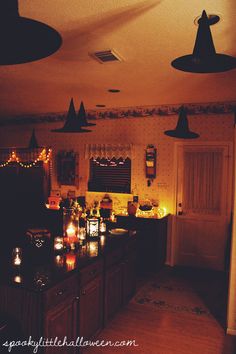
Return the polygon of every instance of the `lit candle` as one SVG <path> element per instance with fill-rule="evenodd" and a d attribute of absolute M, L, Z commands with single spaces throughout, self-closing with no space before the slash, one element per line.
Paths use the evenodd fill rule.
<path fill-rule="evenodd" d="M 57 251 L 62 251 L 63 249 L 63 237 L 55 237 L 54 242 L 54 250 Z"/>
<path fill-rule="evenodd" d="M 22 281 L 22 277 L 19 275 L 14 276 L 14 279 L 13 279 L 15 283 L 21 283 Z"/>
<path fill-rule="evenodd" d="M 68 226 L 66 231 L 67 235 L 69 238 L 77 236 L 76 235 L 76 230 L 73 224 L 71 223 L 70 222 L 69 226 Z"/>
<path fill-rule="evenodd" d="M 75 267 L 76 259 L 76 255 L 72 254 L 67 254 L 66 257 L 66 261 L 67 269 L 69 270 L 73 270 Z"/>
<path fill-rule="evenodd" d="M 13 249 L 12 256 L 13 265 L 18 266 L 20 266 L 22 261 L 22 255 L 21 257 L 22 253 L 21 248 L 17 247 Z"/>
<path fill-rule="evenodd" d="M 106 231 L 106 223 L 104 222 L 103 221 L 100 225 L 100 231 L 101 233 L 105 233 Z"/>

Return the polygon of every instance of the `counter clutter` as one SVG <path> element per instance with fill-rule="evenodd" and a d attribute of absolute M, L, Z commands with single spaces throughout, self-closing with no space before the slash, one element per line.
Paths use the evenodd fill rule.
<path fill-rule="evenodd" d="M 79 336 L 89 339 L 102 329 L 121 307 L 129 301 L 135 291 L 136 255 L 136 236 L 134 231 L 128 231 L 124 234 L 118 235 L 104 234 L 95 241 L 88 241 L 76 251 L 71 251 L 60 255 L 52 253 L 43 264 L 33 265 L 27 262 L 27 257 L 23 259 L 20 268 L 9 264 L 1 274 L 0 279 L 1 284 L 0 291 L 0 311 L 5 314 L 21 327 L 22 338 L 27 339 L 30 335 L 37 341 L 41 336 L 48 338 L 64 338 L 66 335 L 68 339 L 74 340 Z M 76 348 L 61 348 L 60 353 L 76 353 Z M 54 353 L 58 348 L 49 348 L 43 348 L 42 353 Z"/>

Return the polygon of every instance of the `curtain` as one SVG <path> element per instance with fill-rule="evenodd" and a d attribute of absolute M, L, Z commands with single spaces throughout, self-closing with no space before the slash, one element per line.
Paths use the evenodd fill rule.
<path fill-rule="evenodd" d="M 107 158 L 111 159 L 112 157 L 119 158 L 121 157 L 125 159 L 128 157 L 131 158 L 132 150 L 132 145 L 130 144 L 86 144 L 85 153 L 85 158 L 87 159 L 100 157 L 101 158 Z"/>
<path fill-rule="evenodd" d="M 222 180 L 223 156 L 223 150 L 219 149 L 218 151 L 184 151 L 184 165 L 183 188 L 183 201 L 184 209 L 190 213 L 207 214 L 220 214 L 221 203 L 220 196 L 221 196 Z"/>

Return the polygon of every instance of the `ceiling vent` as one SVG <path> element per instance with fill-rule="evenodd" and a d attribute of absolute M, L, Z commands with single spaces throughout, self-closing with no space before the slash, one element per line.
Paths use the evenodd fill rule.
<path fill-rule="evenodd" d="M 115 62 L 119 62 L 122 61 L 121 57 L 113 50 L 109 49 L 110 50 L 99 51 L 92 53 L 91 52 L 91 56 L 97 60 L 101 63 Z"/>

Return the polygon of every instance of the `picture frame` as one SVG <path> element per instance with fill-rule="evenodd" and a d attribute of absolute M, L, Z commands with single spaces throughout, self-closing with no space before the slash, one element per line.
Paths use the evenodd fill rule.
<path fill-rule="evenodd" d="M 77 153 L 73 151 L 59 151 L 57 155 L 57 178 L 59 186 L 64 185 L 68 185 L 73 186 L 78 185 L 78 153 Z"/>

